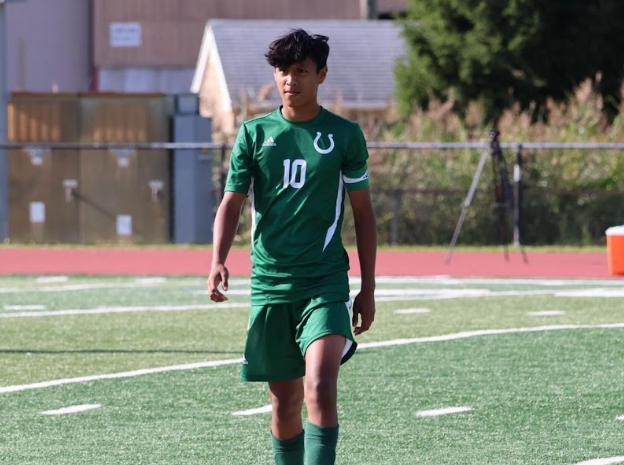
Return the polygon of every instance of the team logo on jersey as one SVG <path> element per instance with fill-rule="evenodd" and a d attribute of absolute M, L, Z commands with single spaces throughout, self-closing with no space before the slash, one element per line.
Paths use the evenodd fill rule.
<path fill-rule="evenodd" d="M 322 136 L 321 132 L 317 132 L 316 138 L 314 140 L 314 147 L 316 151 L 322 154 L 327 154 L 333 151 L 333 150 L 335 146 L 333 138 L 333 134 L 329 134 L 328 136 L 330 143 L 330 145 L 328 149 L 321 149 L 318 144 L 318 143 Z"/>
<path fill-rule="evenodd" d="M 273 137 L 269 137 L 263 142 L 262 146 L 264 147 L 271 146 L 276 146 L 277 144 L 275 142 Z"/>

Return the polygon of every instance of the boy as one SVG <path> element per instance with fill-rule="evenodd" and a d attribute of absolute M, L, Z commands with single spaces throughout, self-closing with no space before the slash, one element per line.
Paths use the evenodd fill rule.
<path fill-rule="evenodd" d="M 251 255 L 252 259 L 251 310 L 241 376 L 243 381 L 267 381 L 272 408 L 271 437 L 276 465 L 304 465 L 322 465 L 334 464 L 338 437 L 337 382 L 339 368 L 356 350 L 353 332 L 357 336 L 370 328 L 375 314 L 374 291 L 375 287 L 376 227 L 369 191 L 366 142 L 358 125 L 327 111 L 318 104 L 317 93 L 327 74 L 328 38 L 297 29 L 274 41 L 265 56 L 274 70 L 274 77 L 283 105 L 273 113 L 245 122 L 241 127 L 232 152 L 224 197 L 215 218 L 212 265 L 207 285 L 211 299 L 218 303 L 227 299 L 217 286 L 228 291 L 228 273 L 225 262 L 236 232 L 242 205 L 250 189 L 253 193 Z M 362 281 L 361 290 L 355 299 L 351 318 L 348 276 L 349 263 L 340 235 L 343 216 L 343 194 L 347 190 L 354 217 Z M 304 432 L 301 415 L 304 399 L 309 413 Z"/>

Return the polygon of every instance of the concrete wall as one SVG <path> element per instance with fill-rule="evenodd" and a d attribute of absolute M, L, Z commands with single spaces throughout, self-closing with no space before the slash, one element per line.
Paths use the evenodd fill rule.
<path fill-rule="evenodd" d="M 8 87 L 10 91 L 56 91 L 66 92 L 87 91 L 90 86 L 90 53 L 89 8 L 90 0 L 27 0 L 23 2 L 6 4 L 7 32 Z"/>

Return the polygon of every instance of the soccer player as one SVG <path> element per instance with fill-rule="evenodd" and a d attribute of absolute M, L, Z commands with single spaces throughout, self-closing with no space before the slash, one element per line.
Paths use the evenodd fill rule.
<path fill-rule="evenodd" d="M 251 282 L 251 310 L 241 375 L 242 381 L 267 381 L 272 407 L 271 438 L 276 465 L 303 465 L 324 465 L 334 464 L 339 430 L 337 412 L 337 383 L 339 368 L 354 352 L 357 345 L 354 336 L 368 330 L 374 320 L 375 302 L 376 225 L 369 192 L 366 143 L 360 127 L 355 123 L 329 112 L 318 104 L 317 91 L 327 76 L 328 38 L 297 29 L 274 41 L 265 56 L 274 70 L 274 77 L 282 102 L 280 108 L 269 114 L 243 123 L 232 151 L 224 197 L 217 211 L 214 228 L 212 265 L 207 285 L 212 301 L 223 302 L 228 288 L 228 272 L 225 263 L 235 235 L 243 202 L 249 193 L 253 199 L 251 253 L 253 264 Z M 354 301 L 351 315 L 348 276 L 349 262 L 341 237 L 345 190 L 349 197 L 354 217 L 361 274 L 361 289 Z M 301 417 L 304 399 L 308 413 L 305 431 Z"/>

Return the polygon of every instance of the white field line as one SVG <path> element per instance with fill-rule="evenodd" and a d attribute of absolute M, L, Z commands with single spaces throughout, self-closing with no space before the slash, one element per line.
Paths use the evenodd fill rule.
<path fill-rule="evenodd" d="M 619 415 L 621 416 L 616 417 L 616 420 L 620 421 L 624 421 L 624 415 Z"/>
<path fill-rule="evenodd" d="M 551 287 L 589 285 L 622 286 L 622 280 L 618 278 L 606 279 L 549 279 L 527 278 L 453 278 L 449 276 L 397 277 L 386 277 L 382 276 L 375 279 L 378 284 L 435 284 L 454 285 L 477 284 L 506 284 L 535 285 Z M 351 277 L 348 281 L 352 284 L 361 284 L 361 277 Z"/>
<path fill-rule="evenodd" d="M 248 416 L 258 414 L 268 413 L 272 412 L 272 405 L 268 405 L 261 407 L 242 411 L 234 412 L 233 411 L 232 415 L 237 416 Z"/>
<path fill-rule="evenodd" d="M 454 299 L 458 298 L 479 297 L 520 296 L 531 295 L 553 294 L 551 291 L 511 291 L 495 292 L 488 290 L 458 290 L 404 289 L 383 289 L 376 292 L 376 300 L 380 302 L 401 301 L 431 300 Z M 11 313 L 0 313 L 0 318 L 12 318 L 58 316 L 115 313 L 173 311 L 200 310 L 227 308 L 240 308 L 249 306 L 248 301 L 243 303 L 192 305 L 135 306 L 119 307 L 101 307 L 90 309 L 71 309 L 52 311 L 34 311 Z M 250 295 L 250 290 L 237 290 L 228 292 L 233 295 Z M 192 291 L 196 293 L 205 293 L 205 291 Z M 109 286 L 107 283 L 102 286 Z"/>
<path fill-rule="evenodd" d="M 50 292 L 63 292 L 84 291 L 100 289 L 118 289 L 137 288 L 152 287 L 158 285 L 155 283 L 135 283 L 92 283 L 60 285 L 56 286 L 30 287 L 8 288 L 0 288 L 0 294 L 19 293 L 30 293 L 41 292 L 45 293 Z"/>
<path fill-rule="evenodd" d="M 5 305 L 4 308 L 5 311 L 24 311 L 41 310 L 45 310 L 47 306 L 43 305 Z"/>
<path fill-rule="evenodd" d="M 451 290 L 445 289 L 433 290 L 429 289 L 423 290 L 400 290 L 392 289 L 390 290 L 383 290 L 379 293 L 376 292 L 376 300 L 380 302 L 399 301 L 434 300 L 440 300 L 466 298 L 500 297 L 519 296 L 544 295 L 552 295 L 556 297 L 573 298 L 581 297 L 604 298 L 616 298 L 624 297 L 624 289 L 601 289 L 566 291 L 555 291 L 551 290 L 535 291 L 492 291 L 484 289 L 465 289 Z"/>
<path fill-rule="evenodd" d="M 162 284 L 167 282 L 167 278 L 163 277 L 149 277 L 147 278 L 137 278 L 136 277 L 135 282 L 141 284 Z"/>
<path fill-rule="evenodd" d="M 617 456 L 619 457 L 604 458 L 591 460 L 582 462 L 573 465 L 609 465 L 616 464 L 624 462 L 624 456 Z"/>
<path fill-rule="evenodd" d="M 484 336 L 504 334 L 583 329 L 615 329 L 624 328 L 624 322 L 614 324 L 584 325 L 563 325 L 536 327 L 517 328 L 486 330 L 480 330 L 443 335 L 408 339 L 400 339 L 359 344 L 358 349 L 364 349 L 421 343 L 449 341 L 453 340 Z M 203 362 L 146 369 L 127 372 L 55 380 L 23 385 L 0 387 L 0 394 L 48 387 L 110 379 L 126 378 L 156 373 L 162 373 L 172 371 L 179 371 L 220 366 L 241 363 L 243 358 L 226 360 Z"/>
<path fill-rule="evenodd" d="M 390 290 L 394 293 L 385 292 L 378 294 L 376 291 L 376 301 L 381 302 L 406 301 L 431 300 L 443 300 L 465 298 L 503 297 L 514 296 L 543 295 L 555 295 L 553 291 L 499 291 L 499 292 L 482 289 L 483 290 L 449 290 L 445 289 L 435 290 L 428 289 L 426 290 L 408 290 L 408 292 L 396 292 L 399 290 Z"/>
<path fill-rule="evenodd" d="M 56 410 L 50 410 L 41 412 L 41 414 L 46 415 L 60 415 L 76 413 L 82 412 L 95 409 L 102 407 L 100 404 L 83 404 L 85 405 L 80 405 L 63 408 Z"/>
<path fill-rule="evenodd" d="M 470 297 L 492 297 L 505 296 L 536 295 L 545 294 L 552 295 L 555 291 L 493 291 L 486 289 L 414 289 L 403 288 L 399 289 L 376 289 L 375 294 L 376 298 L 381 301 L 404 300 L 428 300 L 451 299 Z M 247 296 L 251 295 L 251 289 L 231 289 L 223 293 L 227 295 Z M 208 295 L 208 290 L 194 290 L 189 293 L 195 295 Z M 359 291 L 357 290 L 351 290 L 351 297 L 355 297 Z"/>
<path fill-rule="evenodd" d="M 615 286 L 622 285 L 622 281 L 617 278 L 609 279 L 568 279 L 510 278 L 454 278 L 447 275 L 439 276 L 426 276 L 421 277 L 399 276 L 395 277 L 389 276 L 382 276 L 376 277 L 377 284 L 433 284 L 454 285 L 477 284 L 503 284 L 526 285 L 534 285 L 552 287 L 588 285 L 594 286 L 596 285 Z M 252 279 L 248 278 L 232 278 L 228 281 L 230 286 L 241 285 L 250 285 Z M 349 277 L 350 284 L 356 285 L 361 284 L 361 277 Z"/>
<path fill-rule="evenodd" d="M 251 289 L 229 289 L 228 291 L 224 291 L 222 292 L 226 295 L 237 295 L 250 296 L 251 294 Z M 190 294 L 197 295 L 208 295 L 208 291 L 206 290 L 195 290 L 190 292 L 192 293 Z"/>
<path fill-rule="evenodd" d="M 242 358 L 237 359 L 223 360 L 202 362 L 155 368 L 137 370 L 110 374 L 86 376 L 84 377 L 61 379 L 30 384 L 0 387 L 0 394 L 7 393 L 58 386 L 104 380 L 127 378 L 151 374 L 175 371 L 181 371 L 215 367 L 242 363 Z"/>
<path fill-rule="evenodd" d="M 600 297 L 607 298 L 624 297 L 624 288 L 620 289 L 602 289 L 599 288 L 595 289 L 579 290 L 563 291 L 557 292 L 555 295 L 559 297 L 587 297 L 591 298 Z"/>
<path fill-rule="evenodd" d="M 519 333 L 544 332 L 551 331 L 585 329 L 607 329 L 624 328 L 624 323 L 619 323 L 615 324 L 579 325 L 559 325 L 535 327 L 514 328 L 502 329 L 479 330 L 443 335 L 414 338 L 397 339 L 393 340 L 365 343 L 358 344 L 358 349 L 364 349 L 402 345 L 419 343 L 438 342 L 463 339 L 475 337 Z"/>
<path fill-rule="evenodd" d="M 527 315 L 530 316 L 544 317 L 553 316 L 557 316 L 564 315 L 566 311 L 554 310 L 545 310 L 547 311 L 542 311 L 528 312 Z"/>
<path fill-rule="evenodd" d="M 416 412 L 416 416 L 423 417 L 429 417 L 445 415 L 459 413 L 467 412 L 472 410 L 472 407 L 463 406 L 461 407 L 453 407 L 443 408 L 431 410 L 427 410 Z"/>
<path fill-rule="evenodd" d="M 104 307 L 89 309 L 73 309 L 53 311 L 37 311 L 13 313 L 0 313 L 0 318 L 17 318 L 38 317 L 59 316 L 76 315 L 99 314 L 127 313 L 138 312 L 153 312 L 203 310 L 209 310 L 231 308 L 245 308 L 249 306 L 249 302 L 241 303 L 230 303 L 187 305 L 144 306 L 112 307 Z"/>
<path fill-rule="evenodd" d="M 554 294 L 555 290 L 531 291 L 494 291 L 487 289 L 451 289 L 437 288 L 421 289 L 400 288 L 396 289 L 377 289 L 375 292 L 376 297 L 399 297 L 414 296 L 430 298 L 450 298 L 473 297 L 502 296 L 533 295 L 544 294 Z M 230 289 L 224 294 L 237 295 L 251 295 L 251 289 Z M 204 289 L 196 289 L 189 292 L 194 295 L 207 295 L 208 291 Z M 358 294 L 359 289 L 354 289 L 350 292 L 352 297 Z M 394 282 L 389 282 L 386 284 L 399 284 Z"/>
<path fill-rule="evenodd" d="M 69 278 L 68 276 L 41 276 L 43 277 L 38 277 L 36 280 L 37 283 L 55 283 L 66 282 L 70 279 Z"/>
<path fill-rule="evenodd" d="M 398 309 L 393 312 L 396 314 L 421 314 L 430 313 L 432 309 L 424 308 L 409 308 L 405 309 Z"/>

